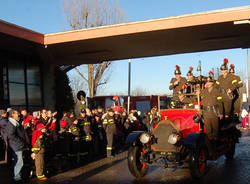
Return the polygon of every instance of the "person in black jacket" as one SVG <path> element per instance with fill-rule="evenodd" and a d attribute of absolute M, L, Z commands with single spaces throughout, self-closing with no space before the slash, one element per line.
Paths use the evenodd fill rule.
<path fill-rule="evenodd" d="M 7 112 L 5 110 L 1 109 L 0 112 L 0 135 L 4 138 L 2 139 L 7 140 L 5 130 L 6 132 L 6 127 L 8 122 L 7 121 Z"/>
<path fill-rule="evenodd" d="M 18 181 L 22 180 L 21 175 L 21 170 L 23 166 L 23 152 L 25 149 L 25 144 L 23 140 L 19 135 L 20 135 L 20 130 L 21 126 L 18 122 L 20 118 L 19 117 L 20 115 L 18 111 L 16 110 L 11 110 L 9 113 L 9 118 L 5 131 L 8 143 L 13 153 L 14 163 L 14 181 Z"/>

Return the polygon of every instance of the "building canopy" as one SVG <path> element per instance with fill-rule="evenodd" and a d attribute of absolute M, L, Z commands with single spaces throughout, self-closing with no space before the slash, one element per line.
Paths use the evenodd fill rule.
<path fill-rule="evenodd" d="M 49 62 L 60 65 L 72 65 L 85 64 L 124 59 L 177 54 L 224 49 L 241 48 L 248 48 L 250 45 L 250 6 L 233 8 L 171 17 L 151 20 L 120 24 L 72 31 L 49 34 L 44 35 L 12 24 L 0 20 L 0 36 L 1 42 L 0 49 L 27 53 L 31 55 L 38 54 L 45 58 L 49 58 Z"/>

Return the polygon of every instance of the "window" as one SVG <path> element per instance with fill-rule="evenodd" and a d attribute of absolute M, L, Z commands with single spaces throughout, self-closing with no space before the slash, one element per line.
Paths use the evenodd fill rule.
<path fill-rule="evenodd" d="M 7 73 L 7 68 L 4 64 L 3 69 L 3 82 L 2 80 L 3 84 L 3 99 L 7 101 L 8 99 L 8 93 L 9 95 L 8 88 L 8 81 L 7 76 L 8 78 Z"/>
<path fill-rule="evenodd" d="M 9 90 L 9 98 L 10 106 L 15 106 L 19 107 L 21 106 L 25 106 L 29 109 L 33 109 L 36 107 L 41 107 L 42 105 L 42 101 L 40 73 L 40 67 L 39 65 L 29 64 L 18 62 L 9 62 L 8 65 Z"/>
<path fill-rule="evenodd" d="M 26 105 L 25 92 L 24 68 L 24 64 L 15 62 L 9 62 L 8 64 L 8 68 L 9 86 L 9 98 L 10 106 L 22 106 Z"/>
<path fill-rule="evenodd" d="M 30 106 L 40 106 L 42 105 L 41 94 L 40 77 L 40 70 L 39 66 L 38 66 L 31 65 L 27 66 L 27 84 L 28 98 L 28 102 Z"/>

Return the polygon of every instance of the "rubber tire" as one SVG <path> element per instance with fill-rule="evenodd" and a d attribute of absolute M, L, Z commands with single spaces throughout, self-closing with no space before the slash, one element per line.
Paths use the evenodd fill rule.
<path fill-rule="evenodd" d="M 190 173 L 193 179 L 198 179 L 202 178 L 205 174 L 207 170 L 207 162 L 208 156 L 207 149 L 201 144 L 194 148 L 192 149 L 190 154 L 189 161 L 189 165 Z"/>
<path fill-rule="evenodd" d="M 141 151 L 142 148 L 137 146 L 131 146 L 128 151 L 128 166 L 130 171 L 133 176 L 137 178 L 141 178 L 141 177 L 145 176 L 149 168 L 149 166 L 145 164 L 143 169 L 143 165 L 140 161 Z"/>
<path fill-rule="evenodd" d="M 229 151 L 226 153 L 225 154 L 226 159 L 229 160 L 233 160 L 235 152 L 235 144 L 234 142 L 232 146 L 231 144 L 231 148 L 230 151 Z"/>

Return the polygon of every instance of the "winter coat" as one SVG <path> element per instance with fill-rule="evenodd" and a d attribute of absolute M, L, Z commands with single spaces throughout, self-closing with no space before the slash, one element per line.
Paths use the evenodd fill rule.
<path fill-rule="evenodd" d="M 7 140 L 6 128 L 8 124 L 8 123 L 7 119 L 2 117 L 1 115 L 0 118 L 0 135 L 5 139 L 3 140 Z"/>
<path fill-rule="evenodd" d="M 25 148 L 25 144 L 23 140 L 19 135 L 20 135 L 22 130 L 21 131 L 21 126 L 19 125 L 20 126 L 15 126 L 10 122 L 8 120 L 7 125 L 5 131 L 6 133 L 8 144 L 13 151 L 15 152 L 19 151 L 23 151 Z"/>

